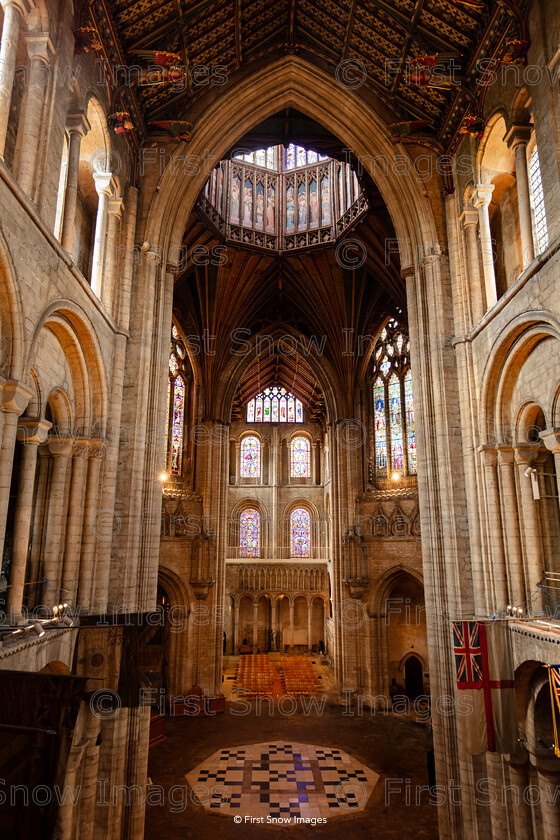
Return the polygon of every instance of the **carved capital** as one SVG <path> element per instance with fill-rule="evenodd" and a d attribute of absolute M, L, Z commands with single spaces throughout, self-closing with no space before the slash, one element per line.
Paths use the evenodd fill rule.
<path fill-rule="evenodd" d="M 109 197 L 116 186 L 113 178 L 113 173 L 102 171 L 95 171 L 93 175 L 96 190 L 99 195 L 105 194 Z"/>
<path fill-rule="evenodd" d="M 548 450 L 554 453 L 560 454 L 560 429 L 548 429 L 539 433 L 541 439 Z"/>
<path fill-rule="evenodd" d="M 95 439 L 88 442 L 88 455 L 89 459 L 96 460 L 102 460 L 104 456 L 105 450 L 105 441 L 101 439 Z"/>
<path fill-rule="evenodd" d="M 461 214 L 460 219 L 465 229 L 471 226 L 478 226 L 479 220 L 478 211 L 473 207 L 466 206 Z"/>
<path fill-rule="evenodd" d="M 537 460 L 540 453 L 540 444 L 530 444 L 522 446 L 515 446 L 515 462 L 519 465 L 533 466 Z"/>
<path fill-rule="evenodd" d="M 212 579 L 192 579 L 189 581 L 190 585 L 194 592 L 196 599 L 203 602 L 208 596 L 210 588 L 214 585 L 215 581 L 212 577 Z"/>
<path fill-rule="evenodd" d="M 484 206 L 488 206 L 491 202 L 494 189 L 494 185 L 479 184 L 473 192 L 472 197 L 473 205 L 477 208 Z"/>
<path fill-rule="evenodd" d="M 71 438 L 67 437 L 67 438 L 56 436 L 49 437 L 48 444 L 49 452 L 55 457 L 70 457 L 72 454 L 74 440 Z"/>
<path fill-rule="evenodd" d="M 492 467 L 496 466 L 497 462 L 497 452 L 496 448 L 487 444 L 485 444 L 478 447 L 478 451 L 480 455 L 481 464 L 486 467 Z"/>
<path fill-rule="evenodd" d="M 110 215 L 121 216 L 123 209 L 123 200 L 121 196 L 114 196 L 109 199 L 108 206 L 108 214 Z"/>
<path fill-rule="evenodd" d="M 73 444 L 72 453 L 73 457 L 78 458 L 87 458 L 89 453 L 89 441 L 86 439 L 76 439 Z"/>
<path fill-rule="evenodd" d="M 515 460 L 513 447 L 507 446 L 500 446 L 498 449 L 498 464 L 501 466 L 508 465 L 513 465 Z"/>
<path fill-rule="evenodd" d="M 505 139 L 509 147 L 514 149 L 519 145 L 527 145 L 531 139 L 533 127 L 532 124 L 526 124 L 524 125 L 513 125 L 506 135 Z"/>
<path fill-rule="evenodd" d="M 353 599 L 361 601 L 370 582 L 369 577 L 365 576 L 353 578 L 345 578 L 343 582 L 348 587 L 350 595 Z"/>
<path fill-rule="evenodd" d="M 3 383 L 1 395 L 2 397 L 2 408 L 4 411 L 21 415 L 26 408 L 33 393 L 24 383 L 17 380 L 9 380 Z"/>
<path fill-rule="evenodd" d="M 53 424 L 44 419 L 19 418 L 17 430 L 17 439 L 25 445 L 39 445 L 45 443 L 48 437 L 48 433 Z"/>
<path fill-rule="evenodd" d="M 76 133 L 83 137 L 88 133 L 91 128 L 91 126 L 85 114 L 81 112 L 77 112 L 73 113 L 68 113 L 66 125 L 68 133 Z"/>
<path fill-rule="evenodd" d="M 55 51 L 51 40 L 48 34 L 29 34 L 25 37 L 25 41 L 29 58 L 32 60 L 36 58 L 44 62 L 45 64 L 50 65 Z"/>

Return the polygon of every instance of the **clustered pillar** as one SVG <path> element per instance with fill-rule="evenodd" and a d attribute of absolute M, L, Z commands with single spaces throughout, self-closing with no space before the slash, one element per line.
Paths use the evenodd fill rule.
<path fill-rule="evenodd" d="M 68 144 L 68 156 L 66 184 L 61 232 L 61 244 L 72 256 L 74 243 L 76 213 L 78 194 L 78 185 L 81 142 L 91 127 L 84 114 L 76 113 L 69 115 L 67 122 Z"/>
<path fill-rule="evenodd" d="M 3 6 L 4 16 L 0 49 L 0 158 L 4 156 L 5 146 L 8 124 L 16 63 L 16 59 L 22 13 L 20 6 L 13 1 Z"/>

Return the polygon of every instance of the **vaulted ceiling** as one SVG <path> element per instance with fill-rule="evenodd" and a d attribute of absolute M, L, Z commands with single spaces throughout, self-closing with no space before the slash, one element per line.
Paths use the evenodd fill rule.
<path fill-rule="evenodd" d="M 147 135 L 149 119 L 190 119 L 195 102 L 209 93 L 208 75 L 197 85 L 194 67 L 225 68 L 228 87 L 241 76 L 286 53 L 294 53 L 329 72 L 363 98 L 381 98 L 390 111 L 388 120 L 427 119 L 438 142 L 447 149 L 456 137 L 463 113 L 484 96 L 485 85 L 476 63 L 480 58 L 501 58 L 508 39 L 520 37 L 525 0 L 343 0 L 144 0 L 82 0 L 79 21 L 82 25 L 93 22 L 101 35 L 108 64 L 138 64 L 137 50 L 166 50 L 176 52 L 187 69 L 187 84 L 178 90 L 168 85 L 137 88 L 125 94 L 129 106 L 141 137 Z M 416 87 L 408 82 L 404 70 L 407 61 L 426 54 L 456 54 L 466 79 L 457 88 Z"/>

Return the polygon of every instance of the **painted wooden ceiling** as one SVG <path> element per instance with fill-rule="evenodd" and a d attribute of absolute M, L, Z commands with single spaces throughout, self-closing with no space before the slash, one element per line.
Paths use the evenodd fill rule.
<path fill-rule="evenodd" d="M 197 0 L 85 0 L 86 7 L 81 14 L 81 23 L 93 21 L 101 36 L 107 61 L 113 64 L 138 64 L 137 50 L 163 50 L 176 52 L 187 69 L 187 83 L 177 90 L 168 85 L 132 89 L 131 111 L 141 133 L 145 133 L 150 119 L 188 119 L 194 102 L 208 93 L 208 82 L 196 84 L 195 67 L 226 67 L 227 86 L 253 67 L 291 52 L 335 75 L 345 71 L 343 62 L 354 61 L 367 72 L 366 81 L 354 91 L 363 98 L 376 94 L 388 105 L 396 120 L 429 120 L 439 144 L 448 149 L 456 137 L 464 112 L 485 95 L 477 63 L 480 59 L 501 57 L 508 39 L 519 37 L 525 0 L 374 0 Z M 466 78 L 460 87 L 448 89 L 410 85 L 403 70 L 410 59 L 433 53 L 458 55 Z M 401 71 L 387 73 L 390 66 L 400 67 Z"/>

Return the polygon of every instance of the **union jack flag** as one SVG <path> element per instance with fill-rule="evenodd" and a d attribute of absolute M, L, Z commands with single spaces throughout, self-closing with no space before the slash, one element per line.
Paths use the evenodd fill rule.
<path fill-rule="evenodd" d="M 560 743 L 558 731 L 557 716 L 560 712 L 560 665 L 548 665 L 550 691 L 551 695 L 551 707 L 553 726 L 555 755 L 560 758 Z"/>
<path fill-rule="evenodd" d="M 453 621 L 453 640 L 457 690 L 470 692 L 473 710 L 471 714 L 458 716 L 459 725 L 462 729 L 467 750 L 471 754 L 479 754 L 486 751 L 510 752 L 515 738 L 510 719 L 514 719 L 514 689 L 513 668 L 507 628 L 500 622 L 471 621 Z"/>
<path fill-rule="evenodd" d="M 550 681 L 551 687 L 555 701 L 560 712 L 560 664 L 555 665 L 550 665 L 549 670 L 551 679 Z"/>
<path fill-rule="evenodd" d="M 457 680 L 458 688 L 478 688 L 482 686 L 483 678 L 482 650 L 480 636 L 479 622 L 473 621 L 453 622 L 454 648 Z"/>

